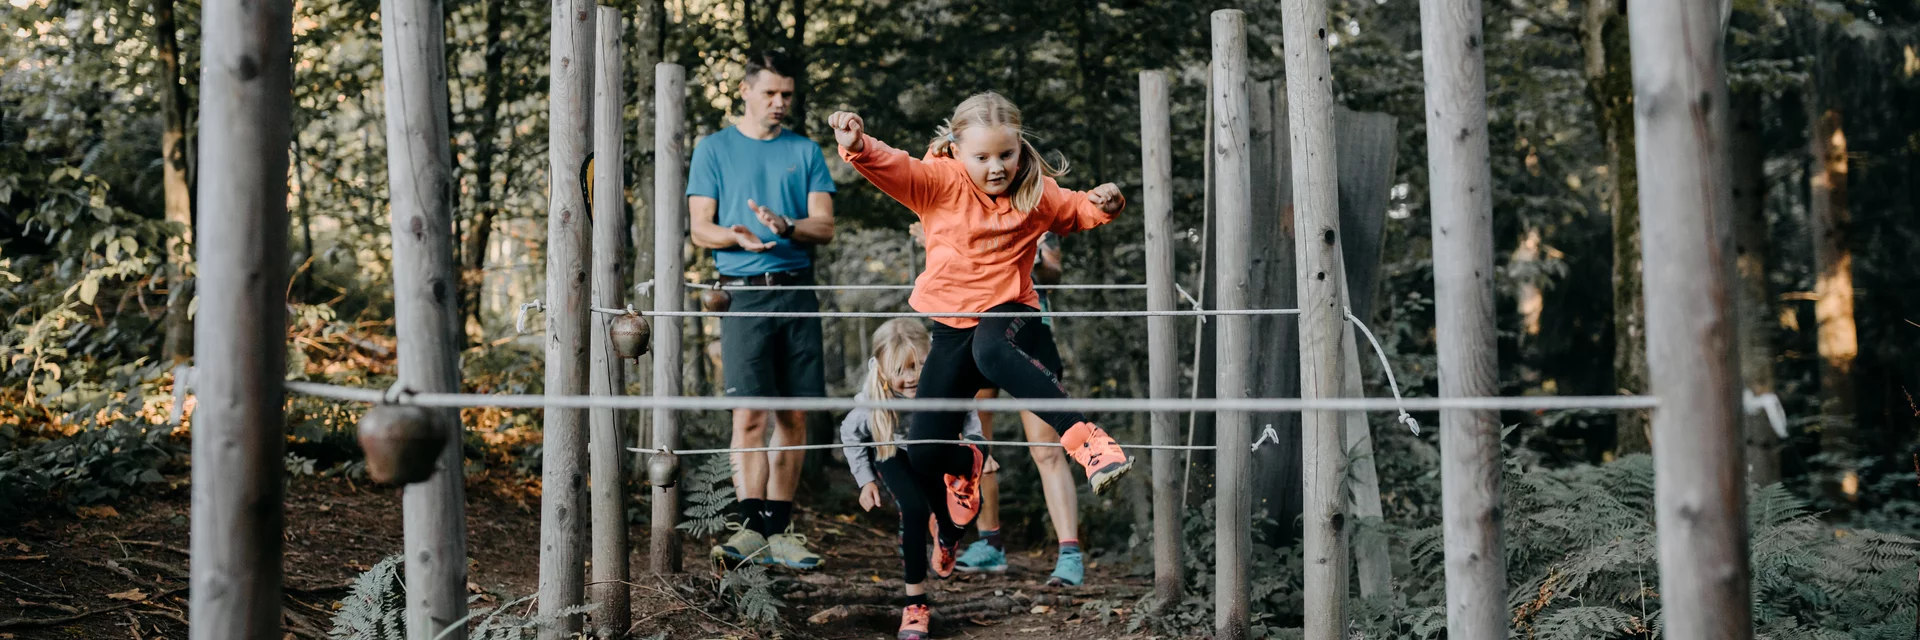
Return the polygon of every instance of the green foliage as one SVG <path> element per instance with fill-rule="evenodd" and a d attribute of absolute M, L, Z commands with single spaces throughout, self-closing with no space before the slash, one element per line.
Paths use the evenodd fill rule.
<path fill-rule="evenodd" d="M 50 416 L 46 404 L 14 404 L 0 396 L 0 428 L 0 513 L 10 518 L 24 518 L 51 507 L 71 507 L 94 504 L 121 497 L 128 490 L 167 482 L 165 475 L 185 460 L 188 442 L 162 421 L 170 396 L 163 387 L 169 383 L 162 368 L 136 363 L 114 368 L 105 375 L 67 388 L 54 400 L 71 410 Z M 54 426 L 41 426 L 23 420 L 36 417 L 53 418 Z"/>
<path fill-rule="evenodd" d="M 777 627 L 780 622 L 780 613 L 785 604 L 771 591 L 774 581 L 764 566 L 748 563 L 728 570 L 719 584 L 720 590 L 743 621 L 759 628 Z"/>
<path fill-rule="evenodd" d="M 698 538 L 707 538 L 728 529 L 727 513 L 735 502 L 731 464 L 727 456 L 704 456 L 703 462 L 679 482 L 688 505 L 683 512 L 685 518 L 676 528 Z"/>
<path fill-rule="evenodd" d="M 343 599 L 328 635 L 329 640 L 407 640 L 404 564 L 402 555 L 393 555 L 384 559 L 356 578 L 347 597 Z M 537 595 L 528 595 L 491 608 L 472 609 L 458 624 L 469 624 L 469 638 L 476 640 L 532 640 L 541 629 L 555 627 L 567 618 L 586 615 L 594 610 L 596 605 L 571 606 L 549 614 L 532 615 L 527 611 Z"/>

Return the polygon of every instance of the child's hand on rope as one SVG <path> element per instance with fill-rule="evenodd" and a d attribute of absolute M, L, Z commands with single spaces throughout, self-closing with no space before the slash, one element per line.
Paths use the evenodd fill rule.
<path fill-rule="evenodd" d="M 864 130 L 864 121 L 858 114 L 846 111 L 834 112 L 829 118 L 828 123 L 833 130 L 837 143 L 842 147 L 853 153 L 860 153 L 864 148 L 863 138 Z"/>
<path fill-rule="evenodd" d="M 880 505 L 880 496 L 877 485 L 878 484 L 870 482 L 863 486 L 860 493 L 859 500 L 860 506 L 866 511 L 870 511 Z"/>
<path fill-rule="evenodd" d="M 1105 183 L 1088 192 L 1087 197 L 1090 202 L 1108 214 L 1115 214 L 1119 213 L 1124 203 L 1124 198 L 1118 187 L 1112 183 Z"/>

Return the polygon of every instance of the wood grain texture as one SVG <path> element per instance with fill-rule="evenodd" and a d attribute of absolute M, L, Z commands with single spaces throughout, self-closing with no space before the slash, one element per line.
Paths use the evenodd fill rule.
<path fill-rule="evenodd" d="M 1148 287 L 1148 310 L 1174 310 L 1177 304 L 1174 279 L 1174 225 L 1172 215 L 1172 149 L 1168 78 L 1164 71 L 1142 71 L 1139 76 L 1144 217 Z M 1155 450 L 1152 455 L 1153 533 L 1156 601 L 1164 608 L 1181 601 L 1184 577 L 1182 554 L 1184 514 L 1180 511 L 1180 456 L 1175 451 Z M 1173 317 L 1154 317 L 1148 319 L 1149 361 L 1149 396 L 1156 399 L 1178 397 L 1179 349 Z M 1178 444 L 1180 435 L 1176 412 L 1156 412 L 1151 415 L 1151 441 L 1157 445 Z"/>
<path fill-rule="evenodd" d="M 683 135 L 685 123 L 686 80 L 683 66 L 662 62 L 655 66 L 655 191 L 653 252 L 656 277 L 653 306 L 656 311 L 681 311 L 684 298 L 682 275 L 685 271 L 683 248 L 686 232 L 685 167 Z M 680 571 L 679 538 L 675 527 L 679 521 L 678 488 L 653 487 L 649 569 L 658 575 Z M 655 397 L 673 397 L 681 394 L 682 337 L 679 318 L 653 318 L 653 390 Z M 678 447 L 677 417 L 667 408 L 653 411 L 653 447 Z"/>
<path fill-rule="evenodd" d="M 1629 16 L 1638 145 L 1649 372 L 1661 408 L 1653 415 L 1656 527 L 1659 532 L 1660 585 L 1667 637 L 1706 640 L 1745 640 L 1751 637 L 1748 535 L 1734 285 L 1733 207 L 1728 153 L 1728 99 L 1718 3 L 1714 0 L 1675 0 L 1661 3 L 1636 3 Z"/>
<path fill-rule="evenodd" d="M 593 117 L 595 121 L 591 281 L 595 306 L 623 309 L 627 302 L 625 280 L 626 206 L 622 116 L 624 111 L 621 13 L 618 8 L 597 6 Z M 624 462 L 628 431 L 625 427 L 627 413 L 604 408 L 589 411 L 589 460 L 591 592 L 588 600 L 597 606 L 591 617 L 594 638 L 618 638 L 630 626 L 629 546 Z M 593 395 L 623 395 L 625 391 L 625 361 L 614 351 L 609 331 L 615 316 L 595 313 L 590 320 L 590 390 Z"/>
<path fill-rule="evenodd" d="M 1250 113 L 1245 16 L 1240 10 L 1220 10 L 1212 13 L 1212 82 L 1210 90 L 1213 130 L 1215 232 L 1212 237 L 1217 268 L 1213 283 L 1218 309 L 1246 309 L 1252 226 L 1252 185 L 1250 161 Z M 1216 638 L 1238 640 L 1249 637 L 1250 614 L 1248 603 L 1251 546 L 1251 454 L 1246 444 L 1251 442 L 1251 415 L 1244 411 L 1219 411 L 1215 419 L 1217 437 L 1215 491 L 1216 509 L 1215 620 Z M 1218 327 L 1215 392 L 1219 398 L 1251 398 L 1251 373 L 1247 354 L 1254 343 L 1251 324 L 1246 316 L 1221 316 L 1212 320 Z"/>

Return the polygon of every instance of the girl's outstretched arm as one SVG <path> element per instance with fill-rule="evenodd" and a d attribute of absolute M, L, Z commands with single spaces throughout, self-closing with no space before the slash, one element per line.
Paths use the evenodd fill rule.
<path fill-rule="evenodd" d="M 918 214 L 923 214 L 930 209 L 946 186 L 946 180 L 936 168 L 900 150 L 895 149 L 865 133 L 863 120 L 856 114 L 848 112 L 837 112 L 828 119 L 840 148 L 841 157 L 879 189 Z"/>
<path fill-rule="evenodd" d="M 1044 187 L 1040 209 L 1054 217 L 1050 230 L 1057 235 L 1065 235 L 1094 228 L 1109 222 L 1125 207 L 1125 199 L 1116 186 L 1110 183 L 1103 184 L 1086 193 L 1061 188 L 1053 178 L 1044 178 Z"/>

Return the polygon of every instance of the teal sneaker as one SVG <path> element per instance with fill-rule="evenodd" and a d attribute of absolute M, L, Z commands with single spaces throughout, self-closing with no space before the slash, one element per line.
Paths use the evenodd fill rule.
<path fill-rule="evenodd" d="M 1008 565 L 1005 552 L 992 546 L 985 540 L 976 540 L 959 558 L 957 562 L 957 570 L 966 573 L 978 573 L 982 572 L 1001 573 L 1007 571 Z"/>
<path fill-rule="evenodd" d="M 742 562 L 747 561 L 761 562 L 760 557 L 768 547 L 768 540 L 759 533 L 730 522 L 729 527 L 736 532 L 726 541 L 712 548 L 711 554 L 716 560 L 725 559 Z"/>
<path fill-rule="evenodd" d="M 1055 569 L 1047 580 L 1047 585 L 1056 587 L 1063 586 L 1079 586 L 1083 583 L 1085 575 L 1084 561 L 1082 553 L 1076 552 L 1062 552 L 1057 559 Z"/>

